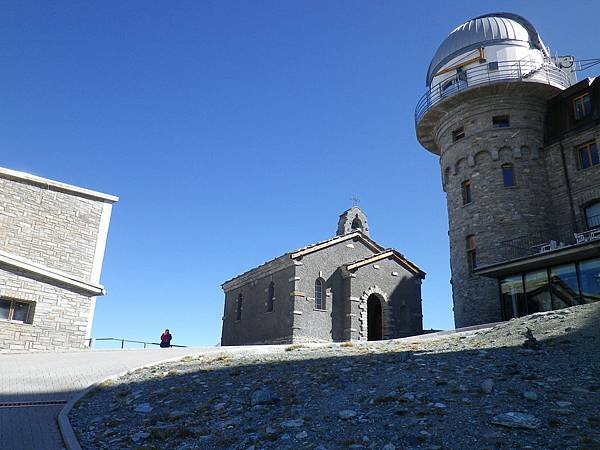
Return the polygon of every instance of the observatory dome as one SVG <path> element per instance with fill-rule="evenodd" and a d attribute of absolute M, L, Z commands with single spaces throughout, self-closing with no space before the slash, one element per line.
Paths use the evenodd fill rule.
<path fill-rule="evenodd" d="M 455 28 L 439 47 L 430 64 L 426 82 L 429 87 L 435 74 L 447 63 L 463 53 L 492 45 L 506 45 L 523 47 L 531 49 L 536 49 L 542 52 L 544 56 L 549 56 L 546 49 L 533 25 L 526 19 L 518 15 L 509 13 L 490 13 L 470 20 Z"/>

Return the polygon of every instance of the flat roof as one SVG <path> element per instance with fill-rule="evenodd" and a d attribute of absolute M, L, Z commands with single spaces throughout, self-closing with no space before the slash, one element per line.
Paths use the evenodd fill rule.
<path fill-rule="evenodd" d="M 112 203 L 116 202 L 120 199 L 116 196 L 80 187 L 41 177 L 27 173 L 1 167 L 0 168 L 0 178 L 9 179 L 35 185 L 41 187 L 52 190 L 59 191 L 80 196 Z"/>
<path fill-rule="evenodd" d="M 474 270 L 474 274 L 488 277 L 497 278 L 508 275 L 544 268 L 549 266 L 574 262 L 596 257 L 600 257 L 600 239 L 563 247 L 550 251 L 533 255 L 479 268 Z"/>

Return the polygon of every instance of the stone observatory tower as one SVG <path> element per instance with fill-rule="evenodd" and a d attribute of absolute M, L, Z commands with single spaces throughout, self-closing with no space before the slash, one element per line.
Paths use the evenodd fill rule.
<path fill-rule="evenodd" d="M 460 327 L 503 320 L 501 305 L 498 299 L 498 281 L 477 275 L 477 269 L 494 261 L 502 243 L 519 236 L 545 232 L 554 225 L 546 166 L 542 157 L 547 100 L 573 84 L 575 80 L 574 71 L 563 69 L 559 58 L 552 58 L 533 25 L 523 17 L 506 13 L 492 13 L 472 19 L 454 29 L 442 43 L 433 57 L 426 78 L 427 91 L 417 105 L 415 115 L 417 138 L 424 148 L 439 156 L 443 188 L 447 195 L 447 201 L 455 326 Z"/>

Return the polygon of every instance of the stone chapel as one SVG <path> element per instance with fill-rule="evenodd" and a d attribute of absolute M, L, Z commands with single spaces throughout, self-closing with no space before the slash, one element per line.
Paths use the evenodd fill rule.
<path fill-rule="evenodd" d="M 336 237 L 287 253 L 230 280 L 224 283 L 225 301 L 221 345 L 237 345 L 391 339 L 423 333 L 421 298 L 421 285 L 426 273 L 394 249 L 384 247 L 371 239 L 367 217 L 361 209 L 355 206 L 340 215 Z"/>

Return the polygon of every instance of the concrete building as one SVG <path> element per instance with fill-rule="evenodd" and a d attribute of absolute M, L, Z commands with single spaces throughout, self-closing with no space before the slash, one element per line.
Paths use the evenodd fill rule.
<path fill-rule="evenodd" d="M 45 350 L 76 349 L 86 347 L 90 336 L 96 297 L 104 294 L 106 289 L 99 283 L 112 207 L 117 197 L 7 169 L 0 168 L 0 350 Z"/>
<path fill-rule="evenodd" d="M 422 334 L 421 283 L 426 274 L 394 249 L 386 249 L 371 239 L 367 218 L 361 209 L 354 207 L 340 215 L 336 237 L 285 254 L 224 283 L 225 301 L 221 344 L 226 345 L 364 340 L 378 340 Z"/>
<path fill-rule="evenodd" d="M 577 83 L 576 72 L 583 66 L 571 56 L 551 56 L 533 25 L 521 15 L 494 13 L 471 19 L 453 30 L 440 46 L 432 59 L 426 78 L 427 91 L 417 105 L 415 116 L 417 138 L 426 149 L 439 156 L 443 188 L 447 196 L 454 313 L 456 327 L 497 321 L 536 312 L 600 300 L 600 164 L 598 150 L 600 135 L 600 80 L 585 79 Z"/>

